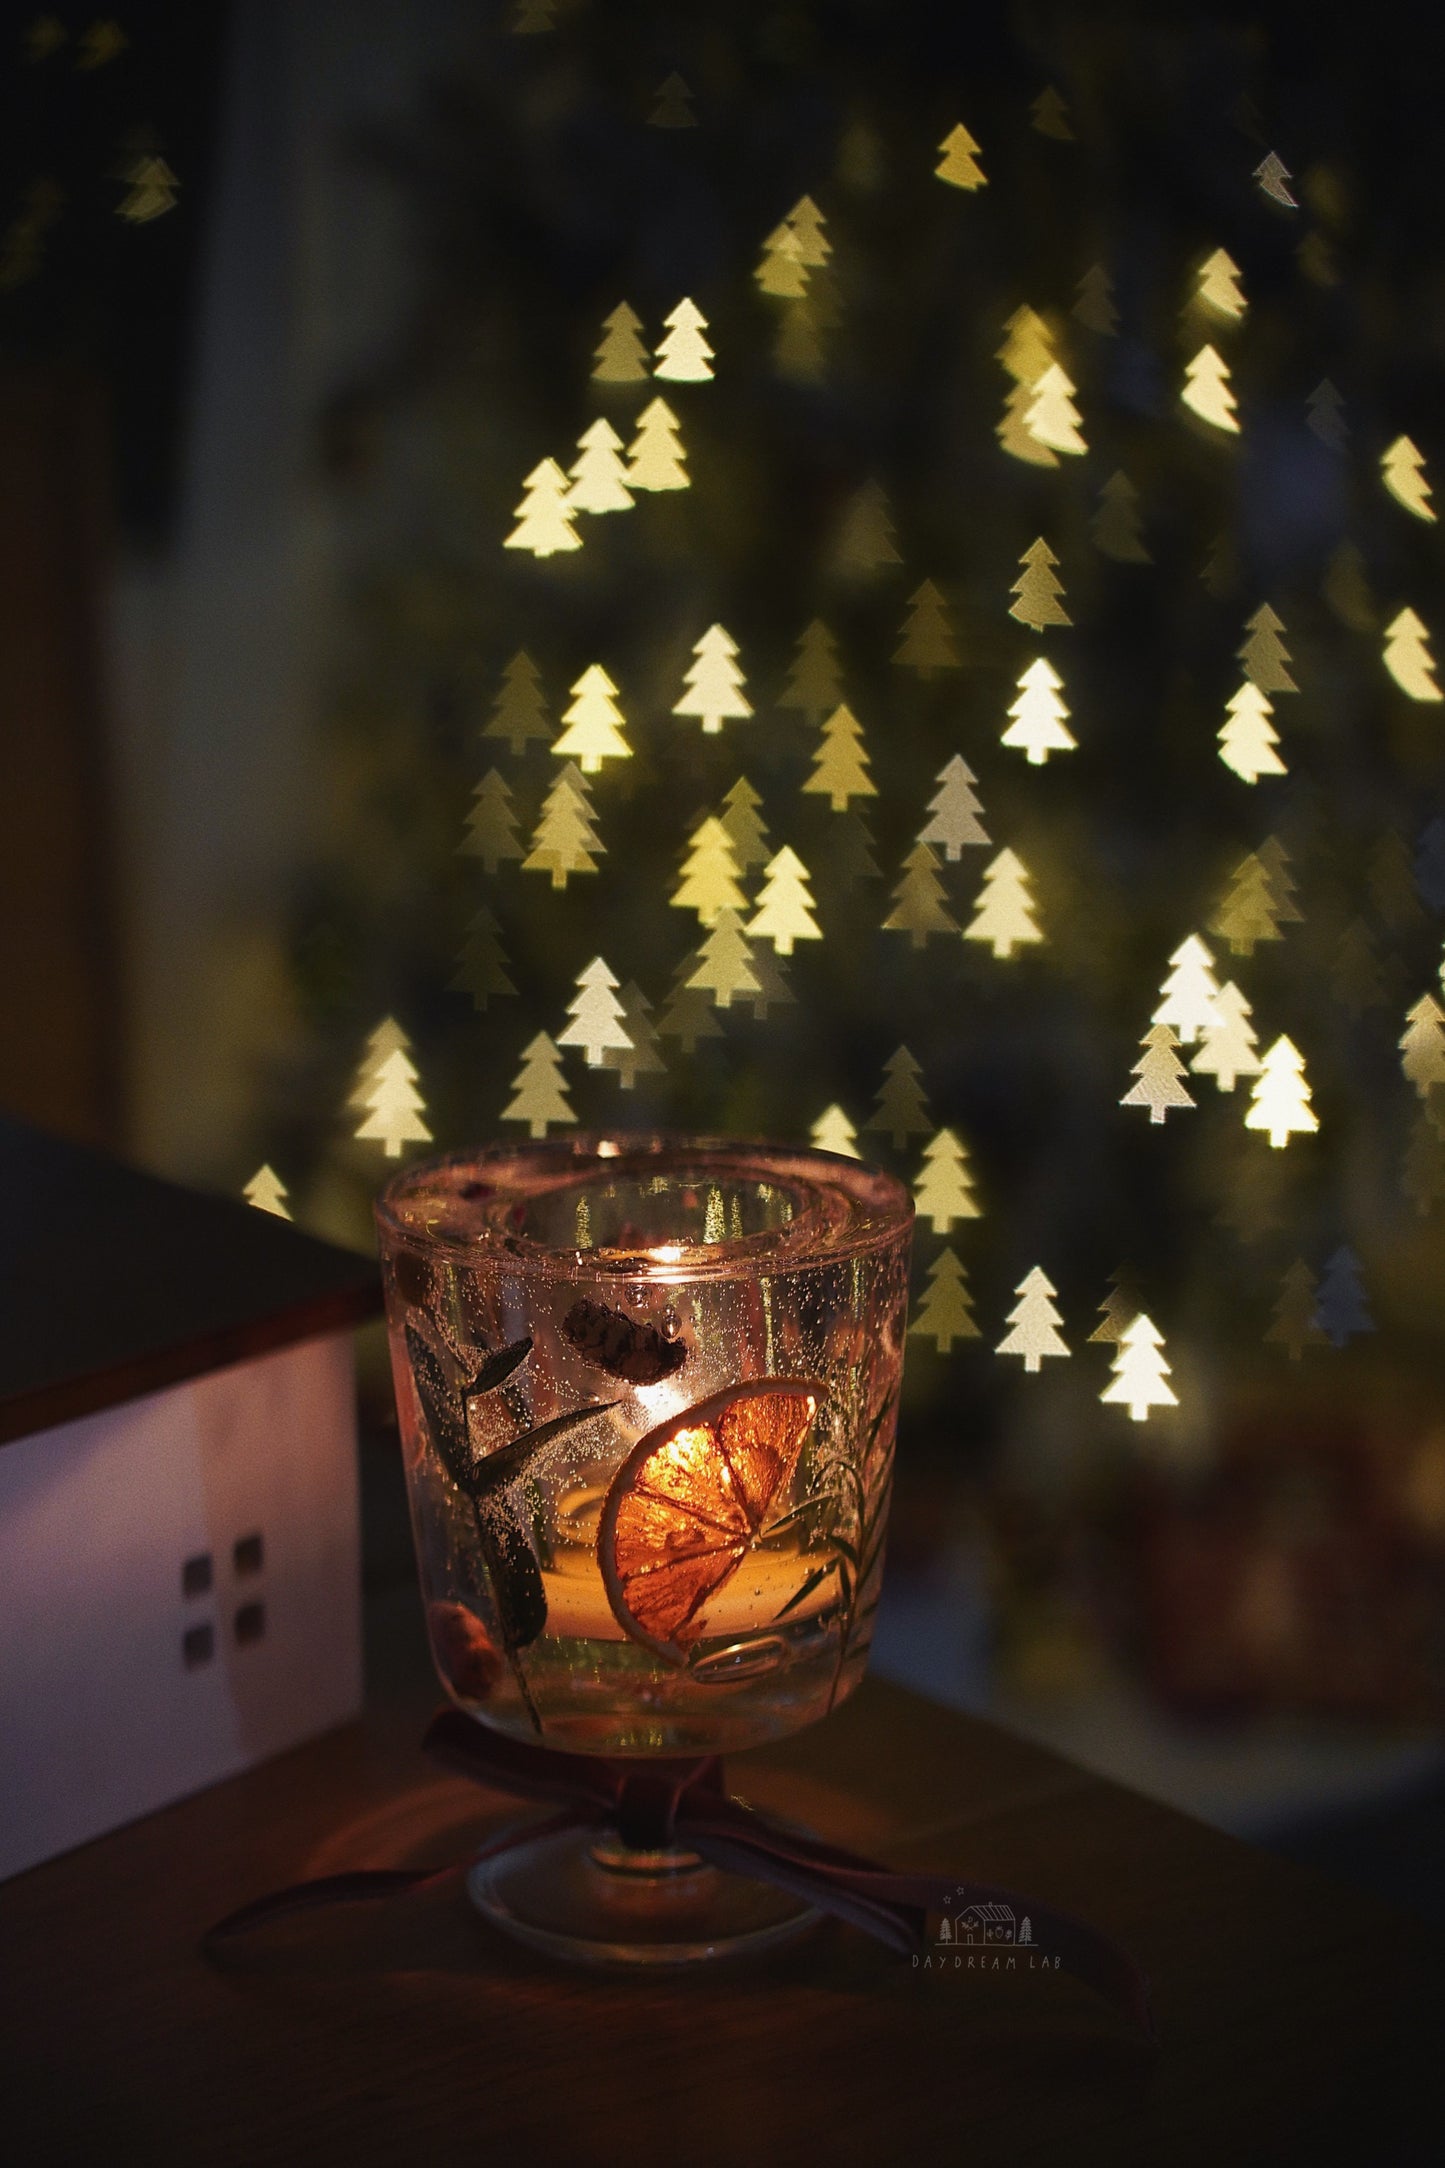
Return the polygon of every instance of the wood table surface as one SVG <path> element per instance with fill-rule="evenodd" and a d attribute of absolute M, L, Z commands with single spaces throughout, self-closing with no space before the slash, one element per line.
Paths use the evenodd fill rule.
<path fill-rule="evenodd" d="M 454 1883 L 435 1893 L 273 1925 L 218 1967 L 199 1954 L 199 1930 L 239 1902 L 296 1879 L 345 1867 L 453 1860 L 507 1805 L 424 1763 L 417 1744 L 436 1694 L 424 1667 L 413 1594 L 363 1720 L 0 1887 L 0 2163 L 164 2164 L 573 2163 L 787 2164 L 993 2162 L 1421 2162 L 1441 2159 L 1441 2013 L 1433 1948 L 1404 1918 L 1009 1736 L 876 1681 L 815 1730 L 732 1762 L 736 1788 L 892 1865 L 957 1871 L 1081 1913 L 1132 1948 L 1154 1982 L 1163 2044 L 1152 2054 L 1107 2006 L 1063 1975 L 925 1970 L 831 1923 L 770 1957 L 654 1977 L 566 1969 L 510 1943 L 481 1921 Z"/>

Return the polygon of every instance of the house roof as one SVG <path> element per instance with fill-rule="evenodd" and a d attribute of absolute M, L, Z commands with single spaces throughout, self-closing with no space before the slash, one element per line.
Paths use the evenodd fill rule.
<path fill-rule="evenodd" d="M 233 1199 L 191 1191 L 0 1116 L 0 1444 L 253 1356 L 359 1321 L 381 1310 L 380 1280 L 375 1260 L 315 1240 L 283 1220 Z"/>

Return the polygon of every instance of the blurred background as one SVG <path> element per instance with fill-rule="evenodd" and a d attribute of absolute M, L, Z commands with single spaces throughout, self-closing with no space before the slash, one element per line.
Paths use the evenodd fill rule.
<path fill-rule="evenodd" d="M 1430 653 L 1445 624 L 1431 478 L 1441 457 L 1445 279 L 1423 10 L 1321 22 L 1315 10 L 814 5 L 608 6 L 601 0 L 260 0 L 7 17 L 0 225 L 0 984 L 6 1109 L 184 1180 L 280 1203 L 313 1232 L 366 1246 L 370 1197 L 404 1156 L 490 1137 L 532 1111 L 584 969 L 601 952 L 641 1059 L 595 1065 L 564 1046 L 559 1121 L 821 1138 L 892 1166 L 920 1195 L 916 1305 L 878 1669 L 1021 1728 L 1214 1822 L 1445 1914 L 1445 1413 L 1439 1385 L 1445 1134 L 1445 736 Z M 1179 947 L 1194 934 L 1252 1011 L 1231 1092 L 1184 1014 L 1126 1107 Z M 808 871 L 793 952 L 751 939 L 757 991 L 721 1005 L 707 991 L 730 877 L 744 933 L 785 844 Z M 384 1375 L 369 1364 L 365 1455 L 373 1587 L 412 1572 Z M 628 754 L 570 774 L 552 749 L 587 669 L 606 670 Z M 1042 654 L 1076 742 L 1038 759 L 1000 739 Z M 673 713 L 713 625 L 737 650 L 702 676 L 747 701 L 715 733 Z M 1219 732 L 1250 686 L 1278 743 L 1252 783 L 1220 757 Z M 547 505 L 592 431 L 590 478 L 623 478 L 626 517 Z M 643 410 L 661 394 L 683 467 L 628 491 Z M 712 374 L 651 374 L 681 300 L 701 311 Z M 1023 869 L 1012 943 L 970 934 L 1005 848 Z M 673 901 L 712 816 L 734 857 L 704 909 Z M 1244 1126 L 1281 1033 L 1302 1056 L 1306 1092 L 1264 1078 L 1284 1134 Z M 998 1350 L 1034 1269 L 1048 1276 L 1041 1351 Z M 862 737 L 864 778 L 829 723 L 844 702 Z M 1042 537 L 1056 561 L 1020 593 L 1021 560 Z M 1119 1340 L 1142 1311 L 1161 1343 Z"/>

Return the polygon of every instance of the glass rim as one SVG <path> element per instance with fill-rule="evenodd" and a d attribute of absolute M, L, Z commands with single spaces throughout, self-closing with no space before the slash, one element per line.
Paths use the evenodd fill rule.
<path fill-rule="evenodd" d="M 818 1268 L 890 1248 L 911 1234 L 915 1218 L 913 1198 L 902 1180 L 869 1162 L 778 1139 L 696 1136 L 684 1132 L 593 1129 L 545 1139 L 500 1139 L 413 1162 L 396 1174 L 374 1200 L 374 1214 L 384 1249 L 403 1248 L 433 1260 L 494 1264 L 531 1277 L 560 1277 L 588 1271 L 656 1282 L 743 1276 Z M 796 1218 L 779 1234 L 758 1233 L 704 1243 L 654 1245 L 653 1249 L 578 1246 L 513 1235 L 486 1225 L 467 1234 L 417 1225 L 401 1213 L 402 1203 L 452 1173 L 519 1164 L 558 1169 L 559 1189 L 603 1178 L 610 1167 L 631 1175 L 665 1160 L 705 1173 L 715 1158 L 734 1179 L 768 1181 L 811 1195 L 846 1199 L 852 1215 L 830 1222 L 819 1216 Z M 492 1192 L 500 1203 L 538 1192 L 502 1189 Z"/>

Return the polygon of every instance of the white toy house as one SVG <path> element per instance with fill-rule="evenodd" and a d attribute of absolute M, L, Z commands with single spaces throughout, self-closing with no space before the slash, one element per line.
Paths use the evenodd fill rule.
<path fill-rule="evenodd" d="M 178 1188 L 0 1119 L 0 1879 L 352 1717 L 361 1704 L 359 1528 L 351 1328 L 381 1307 L 375 1264 L 310 1239 L 268 1212 Z"/>

